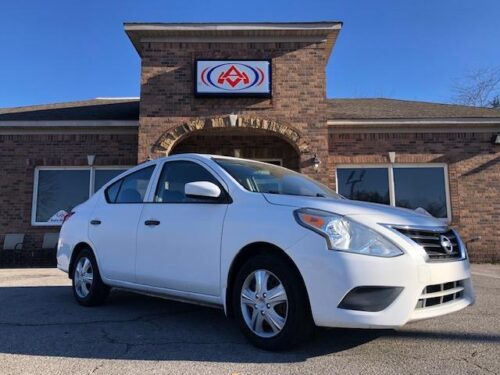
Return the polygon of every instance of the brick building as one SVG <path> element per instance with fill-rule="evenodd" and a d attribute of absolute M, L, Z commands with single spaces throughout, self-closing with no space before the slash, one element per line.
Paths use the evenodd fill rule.
<path fill-rule="evenodd" d="M 125 30 L 141 58 L 141 98 L 99 99 L 76 102 L 4 109 L 0 109 L 0 245 L 0 267 L 54 265 L 54 246 L 63 213 L 85 199 L 116 174 L 146 159 L 182 152 L 196 152 L 231 155 L 267 161 L 300 171 L 331 186 L 347 197 L 425 210 L 458 228 L 467 242 L 480 235 L 480 240 L 468 243 L 472 261 L 498 261 L 500 257 L 498 225 L 500 218 L 500 111 L 460 106 L 387 99 L 327 99 L 325 69 L 341 27 L 341 22 L 320 23 L 182 24 L 125 24 Z M 199 91 L 199 80 L 204 81 L 213 69 L 197 72 L 200 61 L 208 64 L 218 60 L 220 66 L 243 64 L 260 79 L 258 64 L 268 62 L 268 91 L 264 94 L 235 95 L 216 92 L 206 95 Z M 249 78 L 239 70 L 239 76 L 218 76 L 232 85 Z"/>

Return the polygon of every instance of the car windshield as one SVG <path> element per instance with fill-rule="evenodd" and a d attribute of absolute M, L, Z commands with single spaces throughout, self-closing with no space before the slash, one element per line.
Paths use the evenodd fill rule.
<path fill-rule="evenodd" d="M 293 195 L 315 197 L 326 197 L 330 198 L 343 199 L 343 197 L 327 187 L 301 174 L 285 168 L 265 163 L 238 159 L 215 158 L 214 160 L 240 184 L 247 190 L 254 192 L 285 195 Z"/>

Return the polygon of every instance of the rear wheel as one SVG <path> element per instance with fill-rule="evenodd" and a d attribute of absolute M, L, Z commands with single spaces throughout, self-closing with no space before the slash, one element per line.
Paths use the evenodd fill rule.
<path fill-rule="evenodd" d="M 109 287 L 102 282 L 95 257 L 90 249 L 86 248 L 79 253 L 75 261 L 75 266 L 73 267 L 72 280 L 73 293 L 77 302 L 85 306 L 93 306 L 103 304 L 109 293 Z"/>
<path fill-rule="evenodd" d="M 257 255 L 246 262 L 239 271 L 235 281 L 233 292 L 233 308 L 241 329 L 250 342 L 258 347 L 268 350 L 278 350 L 285 349 L 295 346 L 309 337 L 313 331 L 314 326 L 311 316 L 306 292 L 300 277 L 295 269 L 279 258 L 266 255 Z"/>

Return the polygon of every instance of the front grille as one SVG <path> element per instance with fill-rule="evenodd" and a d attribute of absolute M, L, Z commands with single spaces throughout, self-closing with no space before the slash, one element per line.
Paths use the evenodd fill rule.
<path fill-rule="evenodd" d="M 463 281 L 459 281 L 451 282 L 440 284 L 429 285 L 424 288 L 422 294 L 417 302 L 416 309 L 421 309 L 442 304 L 453 301 L 463 298 L 464 288 Z"/>
<path fill-rule="evenodd" d="M 440 232 L 408 228 L 396 228 L 395 229 L 409 238 L 419 245 L 422 246 L 428 255 L 430 260 L 443 260 L 458 259 L 462 258 L 462 253 L 457 236 L 453 230 L 445 230 Z M 445 248 L 442 244 L 443 236 L 447 238 L 452 245 L 451 253 L 449 247 Z"/>

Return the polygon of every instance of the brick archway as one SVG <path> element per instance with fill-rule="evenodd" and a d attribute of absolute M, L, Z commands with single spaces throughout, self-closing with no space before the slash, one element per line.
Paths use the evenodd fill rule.
<path fill-rule="evenodd" d="M 230 116 L 205 119 L 197 118 L 181 125 L 170 129 L 164 132 L 153 147 L 153 152 L 161 152 L 167 155 L 170 154 L 174 147 L 186 137 L 195 132 L 200 132 L 204 130 L 223 129 L 231 129 L 237 131 L 237 129 L 245 129 L 249 130 L 254 129 L 259 132 L 276 136 L 284 140 L 293 147 L 301 159 L 304 155 L 309 153 L 309 140 L 304 135 L 294 128 L 277 122 L 255 118 L 238 117 L 235 126 L 232 126 L 229 117 Z"/>

